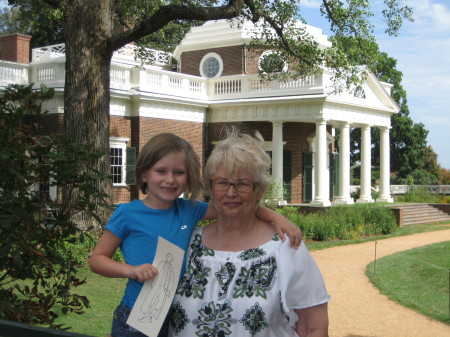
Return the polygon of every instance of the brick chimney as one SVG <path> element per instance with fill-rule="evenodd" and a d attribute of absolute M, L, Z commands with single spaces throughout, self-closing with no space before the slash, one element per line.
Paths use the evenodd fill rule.
<path fill-rule="evenodd" d="M 22 34 L 10 34 L 12 35 L 0 36 L 0 60 L 29 64 L 30 60 L 30 44 L 31 36 L 26 35 Z"/>

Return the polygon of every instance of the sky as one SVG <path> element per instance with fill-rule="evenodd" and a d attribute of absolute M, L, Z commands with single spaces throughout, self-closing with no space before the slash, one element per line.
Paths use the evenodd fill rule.
<path fill-rule="evenodd" d="M 409 117 L 416 123 L 422 123 L 428 132 L 427 142 L 438 155 L 438 162 L 443 168 L 450 169 L 450 0 L 403 0 L 404 3 L 413 9 L 414 22 L 405 21 L 397 37 L 391 37 L 384 33 L 386 26 L 380 18 L 383 0 L 371 0 L 372 7 L 374 14 L 375 34 L 380 50 L 397 60 L 397 69 L 403 73 L 402 85 L 407 94 L 407 103 L 410 113 Z M 302 5 L 306 10 L 304 14 L 308 24 L 321 28 L 325 34 L 330 35 L 329 28 L 329 23 L 320 17 L 318 0 L 302 0 Z"/>

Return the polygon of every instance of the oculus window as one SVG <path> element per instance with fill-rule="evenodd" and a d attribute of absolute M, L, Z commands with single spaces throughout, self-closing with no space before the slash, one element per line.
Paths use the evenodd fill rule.
<path fill-rule="evenodd" d="M 200 64 L 200 73 L 202 77 L 211 78 L 215 78 L 220 76 L 223 70 L 223 62 L 221 57 L 216 53 L 208 53 L 208 54 L 204 56 Z"/>

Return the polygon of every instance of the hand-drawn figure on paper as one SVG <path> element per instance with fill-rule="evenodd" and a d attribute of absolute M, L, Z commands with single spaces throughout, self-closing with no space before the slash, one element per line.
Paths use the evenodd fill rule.
<path fill-rule="evenodd" d="M 161 261 L 158 266 L 158 275 L 152 282 L 151 287 L 146 296 L 144 301 L 141 306 L 140 310 L 144 315 L 137 321 L 144 322 L 152 322 L 152 318 L 158 320 L 165 303 L 170 294 L 171 289 L 174 285 L 174 272 L 172 263 L 173 259 L 172 254 L 167 253 L 164 261 Z"/>

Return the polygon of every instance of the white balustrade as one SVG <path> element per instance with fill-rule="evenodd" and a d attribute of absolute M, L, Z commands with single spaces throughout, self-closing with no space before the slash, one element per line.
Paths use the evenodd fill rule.
<path fill-rule="evenodd" d="M 56 59 L 54 58 L 65 58 L 65 44 L 58 44 L 56 45 L 47 46 L 39 48 L 34 48 L 32 51 L 32 62 L 43 62 Z M 172 54 L 167 52 L 161 51 L 145 48 L 145 52 L 149 57 L 152 64 L 159 65 L 170 66 L 172 61 Z M 138 63 L 141 61 L 137 60 L 138 53 L 138 47 L 132 44 L 128 44 L 117 50 L 113 54 L 113 58 L 117 58 L 126 59 L 130 61 Z"/>
<path fill-rule="evenodd" d="M 55 79 L 55 72 L 56 74 L 55 67 L 53 66 L 47 66 L 49 67 L 44 67 L 38 68 L 36 74 L 36 78 L 37 82 L 43 82 L 50 81 Z"/>
<path fill-rule="evenodd" d="M 205 92 L 205 81 L 189 79 L 189 91 L 202 93 L 200 92 Z"/>
<path fill-rule="evenodd" d="M 115 66 L 110 68 L 110 82 L 111 88 L 121 89 L 128 90 L 130 89 L 130 80 L 131 72 L 129 68 L 122 68 Z"/>
<path fill-rule="evenodd" d="M 13 63 L 0 61 L 0 83 L 4 85 L 16 83 L 17 84 L 28 84 L 28 77 L 29 67 L 28 65 L 16 64 Z"/>
<path fill-rule="evenodd" d="M 282 95 L 299 95 L 325 93 L 325 89 L 322 85 L 324 75 L 301 77 L 293 79 L 287 79 L 279 81 L 262 79 L 257 75 L 246 75 L 226 76 L 218 78 L 208 79 L 170 71 L 155 67 L 142 65 L 140 61 L 135 59 L 138 47 L 130 44 L 121 48 L 114 53 L 110 73 L 111 89 L 132 90 L 188 98 L 206 99 L 210 101 L 237 98 L 270 97 Z M 33 61 L 28 65 L 19 65 L 13 62 L 0 61 L 0 85 L 6 85 L 10 83 L 20 83 L 25 84 L 29 81 L 38 85 L 42 82 L 50 87 L 64 87 L 65 73 L 64 65 L 65 59 L 65 44 L 60 44 L 41 48 L 33 49 Z M 148 50 L 153 56 L 155 63 L 162 65 L 170 65 L 172 55 L 165 52 Z"/>
<path fill-rule="evenodd" d="M 414 189 L 423 189 L 430 193 L 432 193 L 444 195 L 449 195 L 450 193 L 450 185 L 390 185 L 390 193 L 393 195 L 405 194 L 410 191 Z M 358 191 L 359 187 L 358 185 L 353 185 L 351 186 L 350 187 L 350 193 L 354 193 Z"/>

